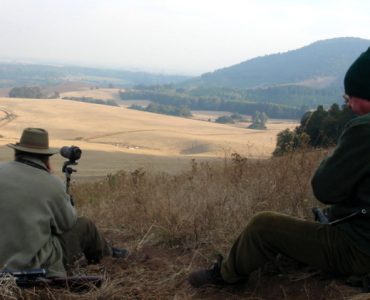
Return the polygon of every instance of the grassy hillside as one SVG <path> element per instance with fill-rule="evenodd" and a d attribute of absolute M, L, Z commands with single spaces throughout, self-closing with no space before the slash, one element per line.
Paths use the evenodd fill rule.
<path fill-rule="evenodd" d="M 267 113 L 270 117 L 283 118 L 300 118 L 307 109 L 315 109 L 317 105 L 337 103 L 342 103 L 341 95 L 343 90 L 343 80 L 345 72 L 355 59 L 370 46 L 370 40 L 355 38 L 335 38 L 316 42 L 299 49 L 258 57 L 224 68 L 212 72 L 206 73 L 199 77 L 178 84 L 150 88 L 138 87 L 134 90 L 122 95 L 122 99 L 144 99 L 166 104 L 186 105 L 192 109 L 225 110 L 242 113 L 258 110 Z"/>
<path fill-rule="evenodd" d="M 86 88 L 84 89 L 68 91 L 67 91 L 60 93 L 60 98 L 67 97 L 87 97 L 106 100 L 119 100 L 119 93 L 120 89 L 108 88 L 104 88 L 94 89 Z"/>
<path fill-rule="evenodd" d="M 77 176 L 87 177 L 102 176 L 124 169 L 131 170 L 141 167 L 161 171 L 176 172 L 188 166 L 189 161 L 193 158 L 204 159 L 208 158 L 217 159 L 233 152 L 237 152 L 252 157 L 266 157 L 270 156 L 275 146 L 277 133 L 287 127 L 292 128 L 296 124 L 280 122 L 267 124 L 269 130 L 263 131 L 253 130 L 208 122 L 155 114 L 131 110 L 121 107 L 114 107 L 63 100 L 45 100 L 0 98 L 0 160 L 5 160 L 11 156 L 13 152 L 4 145 L 17 142 L 24 127 L 39 127 L 48 129 L 53 146 L 76 145 L 82 148 L 83 154 Z M 55 156 L 56 163 L 61 163 L 61 157 Z"/>
<path fill-rule="evenodd" d="M 318 81 L 325 81 L 329 84 L 336 81 L 340 81 L 343 77 L 344 73 L 352 62 L 356 58 L 370 46 L 370 41 L 358 38 L 335 38 L 326 40 L 318 41 L 309 45 L 296 50 L 253 58 L 242 63 L 208 73 L 202 75 L 199 81 L 200 85 L 218 86 L 240 88 L 249 88 L 273 86 L 284 84 L 303 83 L 307 85 L 307 81 L 316 79 L 311 85 L 320 85 Z"/>

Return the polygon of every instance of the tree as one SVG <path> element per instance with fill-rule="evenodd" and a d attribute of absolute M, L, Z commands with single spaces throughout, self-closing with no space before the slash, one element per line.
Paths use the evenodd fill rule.
<path fill-rule="evenodd" d="M 304 132 L 299 133 L 298 129 L 297 131 L 298 126 L 295 130 L 291 130 L 288 128 L 278 133 L 277 137 L 277 141 L 275 149 L 273 153 L 274 156 L 282 155 L 282 154 L 293 151 L 307 144 L 309 140 L 309 136 Z"/>
<path fill-rule="evenodd" d="M 41 88 L 39 87 L 27 87 L 23 86 L 21 87 L 16 87 L 12 88 L 9 92 L 9 97 L 14 98 L 33 98 L 38 99 L 43 98 L 47 98 L 47 96 L 43 94 Z"/>
<path fill-rule="evenodd" d="M 254 115 L 252 117 L 252 124 L 247 128 L 254 129 L 266 129 L 266 123 L 268 119 L 267 115 L 263 112 L 256 111 Z"/>
<path fill-rule="evenodd" d="M 184 106 L 177 107 L 177 106 L 168 105 L 164 105 L 156 103 L 149 103 L 146 108 L 140 107 L 142 106 L 134 105 L 130 106 L 130 109 L 135 109 L 154 113 L 170 115 L 184 117 L 192 117 L 192 115 L 190 109 Z"/>
<path fill-rule="evenodd" d="M 295 147 L 296 133 L 288 128 L 278 133 L 277 138 L 277 143 L 275 149 L 273 153 L 274 156 L 281 155 L 288 152 L 293 150 Z"/>
<path fill-rule="evenodd" d="M 216 119 L 215 122 L 218 123 L 226 124 L 227 123 L 233 124 L 235 123 L 234 119 L 230 116 L 228 116 L 224 115 L 226 116 L 221 116 Z"/>
<path fill-rule="evenodd" d="M 278 134 L 276 147 L 273 154 L 276 155 L 280 155 L 286 152 L 295 150 L 302 147 L 304 145 L 308 145 L 315 148 L 318 147 L 329 147 L 335 145 L 346 123 L 355 116 L 354 115 L 347 106 L 343 106 L 341 110 L 338 104 L 333 104 L 327 111 L 320 104 L 315 111 L 306 112 L 301 119 L 300 126 L 296 127 L 294 131 L 286 130 L 283 131 Z"/>
<path fill-rule="evenodd" d="M 324 110 L 323 106 L 319 105 L 315 111 L 311 113 L 309 117 L 307 118 L 305 123 L 301 129 L 301 131 L 302 131 L 306 132 L 309 136 L 310 138 L 310 142 L 309 140 L 310 145 L 316 147 L 320 145 L 324 145 L 325 135 L 324 137 L 323 125 L 324 119 L 328 116 L 328 112 Z"/>

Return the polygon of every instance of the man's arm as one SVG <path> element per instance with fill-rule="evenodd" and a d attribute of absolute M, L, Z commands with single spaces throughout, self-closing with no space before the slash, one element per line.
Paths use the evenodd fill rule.
<path fill-rule="evenodd" d="M 356 186 L 368 171 L 368 160 L 370 156 L 370 124 L 356 122 L 355 119 L 349 122 L 342 134 L 334 151 L 327 158 L 323 160 L 313 176 L 311 183 L 315 197 L 321 202 L 326 204 L 343 203 L 349 202 L 356 199 Z"/>

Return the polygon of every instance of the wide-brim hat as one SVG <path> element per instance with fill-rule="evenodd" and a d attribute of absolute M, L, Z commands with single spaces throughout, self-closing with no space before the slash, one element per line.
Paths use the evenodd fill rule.
<path fill-rule="evenodd" d="M 37 128 L 27 128 L 24 129 L 19 143 L 13 144 L 7 144 L 8 147 L 21 151 L 29 153 L 49 155 L 55 154 L 59 152 L 59 148 L 53 148 L 49 147 L 49 140 L 48 133 L 45 129 Z"/>

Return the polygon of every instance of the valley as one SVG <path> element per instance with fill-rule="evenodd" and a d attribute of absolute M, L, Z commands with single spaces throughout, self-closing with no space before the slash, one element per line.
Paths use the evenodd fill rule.
<path fill-rule="evenodd" d="M 258 130 L 246 129 L 244 124 L 219 124 L 198 119 L 187 119 L 127 109 L 126 107 L 116 107 L 58 99 L 49 100 L 0 98 L 0 161 L 9 159 L 12 155 L 12 151 L 5 144 L 17 142 L 23 129 L 27 127 L 39 127 L 48 129 L 51 139 L 51 146 L 60 147 L 67 145 L 77 145 L 83 150 L 83 156 L 78 167 L 79 170 L 75 177 L 92 178 L 100 177 L 122 170 L 132 171 L 139 168 L 163 172 L 176 173 L 190 167 L 191 159 L 204 160 L 221 160 L 235 152 L 251 158 L 266 158 L 270 156 L 275 146 L 277 133 L 286 128 L 294 128 L 297 124 L 288 120 L 270 120 L 267 124 L 267 130 Z M 105 96 L 110 100 L 115 94 L 116 90 L 95 90 L 100 94 L 89 94 L 97 98 Z M 61 156 L 54 156 L 55 165 L 60 165 L 62 161 Z M 84 96 L 84 92 L 78 91 L 73 95 Z"/>

